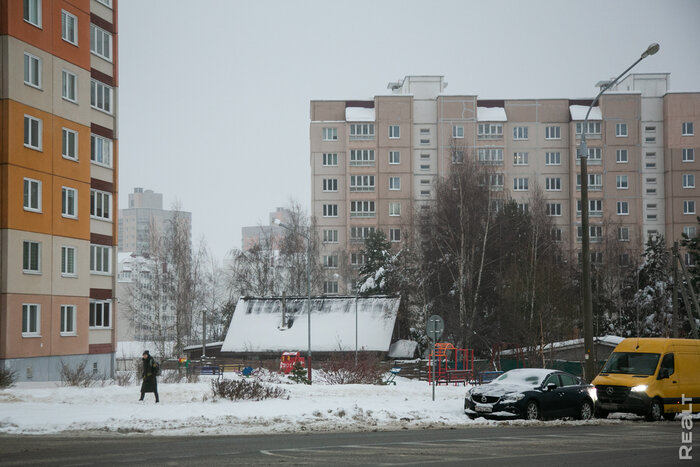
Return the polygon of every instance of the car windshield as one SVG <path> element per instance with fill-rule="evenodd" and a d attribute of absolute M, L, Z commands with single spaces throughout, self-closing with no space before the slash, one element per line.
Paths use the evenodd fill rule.
<path fill-rule="evenodd" d="M 504 373 L 493 382 L 497 384 L 513 384 L 525 386 L 531 386 L 535 387 L 540 385 L 545 374 L 536 373 L 520 370 L 514 370 Z"/>
<path fill-rule="evenodd" d="M 656 369 L 661 354 L 653 353 L 621 352 L 615 352 L 610 356 L 601 373 L 612 373 L 638 375 L 653 375 Z"/>

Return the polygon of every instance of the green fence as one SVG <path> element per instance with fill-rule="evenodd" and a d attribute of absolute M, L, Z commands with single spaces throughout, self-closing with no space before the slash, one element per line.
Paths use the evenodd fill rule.
<path fill-rule="evenodd" d="M 544 367 L 567 372 L 575 375 L 581 377 L 583 376 L 583 362 L 579 361 L 555 360 L 549 360 Z M 541 361 L 529 366 L 527 359 L 523 360 L 500 358 L 500 366 L 502 371 L 506 371 L 517 368 L 532 367 L 541 367 Z M 606 361 L 597 361 L 597 371 L 601 371 L 600 370 Z"/>

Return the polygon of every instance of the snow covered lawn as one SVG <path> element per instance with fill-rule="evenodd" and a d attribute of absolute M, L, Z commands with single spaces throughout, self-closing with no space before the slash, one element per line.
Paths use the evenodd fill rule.
<path fill-rule="evenodd" d="M 87 433 L 148 433 L 156 435 L 196 435 L 332 431 L 388 430 L 494 424 L 500 423 L 481 419 L 469 420 L 462 411 L 466 387 L 436 387 L 436 401 L 431 401 L 431 389 L 427 383 L 397 377 L 397 386 L 353 385 L 315 385 L 281 384 L 289 393 L 289 400 L 273 399 L 261 401 L 243 401 L 213 400 L 208 376 L 198 383 L 159 384 L 161 403 L 155 405 L 153 394 L 146 394 L 146 402 L 138 402 L 139 386 L 108 385 L 89 388 L 60 387 L 55 383 L 25 383 L 0 391 L 0 433 L 15 434 Z M 520 421 L 506 422 L 512 424 L 530 424 L 623 423 L 618 420 L 530 422 Z"/>

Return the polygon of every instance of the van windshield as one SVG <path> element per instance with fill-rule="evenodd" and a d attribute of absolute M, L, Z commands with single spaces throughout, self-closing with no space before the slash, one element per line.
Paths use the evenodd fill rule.
<path fill-rule="evenodd" d="M 601 372 L 606 373 L 628 374 L 635 375 L 653 375 L 656 369 L 661 354 L 653 353 L 621 352 L 614 352 L 610 357 Z"/>

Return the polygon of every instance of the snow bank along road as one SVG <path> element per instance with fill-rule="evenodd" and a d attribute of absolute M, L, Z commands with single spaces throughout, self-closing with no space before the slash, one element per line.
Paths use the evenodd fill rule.
<path fill-rule="evenodd" d="M 137 402 L 140 387 L 110 385 L 87 388 L 57 387 L 56 383 L 24 384 L 0 391 L 0 434 L 117 434 L 146 433 L 154 435 L 212 435 L 342 431 L 375 431 L 426 428 L 502 425 L 608 425 L 630 423 L 619 419 L 608 420 L 531 422 L 521 421 L 495 422 L 482 419 L 470 420 L 463 414 L 463 399 L 467 388 L 453 386 L 436 388 L 436 401 L 432 401 L 428 383 L 398 378 L 396 386 L 357 385 L 315 385 L 279 384 L 289 392 L 289 399 L 270 399 L 262 401 L 243 401 L 213 400 L 209 380 L 204 378 L 198 383 L 176 384 L 159 384 L 161 403 L 156 405 L 152 394 L 146 394 L 146 402 Z"/>

